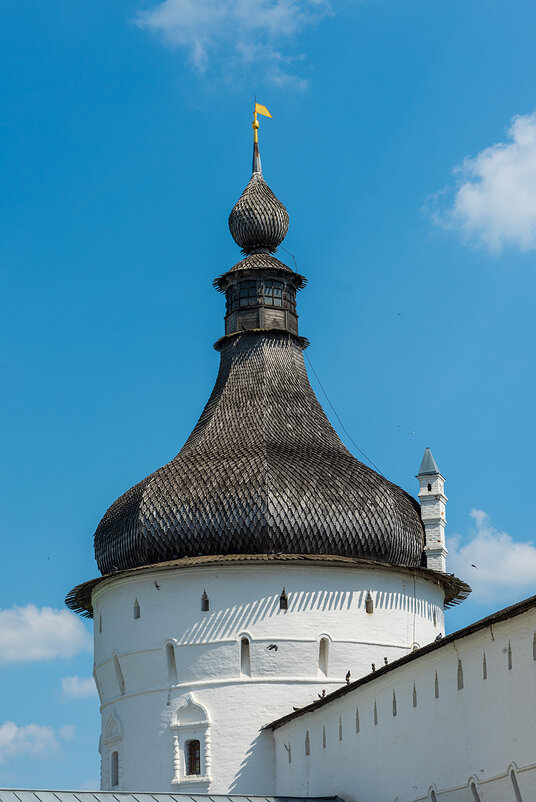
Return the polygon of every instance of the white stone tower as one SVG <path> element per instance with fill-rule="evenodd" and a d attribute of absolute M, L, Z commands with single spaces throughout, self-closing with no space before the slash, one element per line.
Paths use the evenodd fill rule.
<path fill-rule="evenodd" d="M 107 511 L 94 534 L 95 557 L 102 575 L 73 589 L 67 599 L 68 607 L 94 619 L 95 645 L 94 674 L 101 702 L 102 790 L 272 795 L 275 788 L 272 734 L 263 727 L 274 719 L 344 684 L 349 671 L 354 680 L 432 641 L 444 630 L 443 608 L 457 599 L 467 586 L 452 577 L 423 566 L 425 535 L 419 502 L 351 455 L 331 426 L 308 381 L 302 352 L 309 342 L 298 334 L 296 295 L 307 281 L 273 256 L 288 229 L 288 213 L 263 179 L 256 142 L 252 178 L 229 216 L 230 232 L 246 256 L 214 282 L 226 299 L 225 334 L 216 344 L 222 362 L 212 394 L 192 434 L 176 457 L 123 494 Z"/>
<path fill-rule="evenodd" d="M 421 515 L 424 526 L 426 539 L 424 551 L 426 558 L 426 564 L 428 568 L 445 573 L 447 551 L 445 542 L 446 508 L 447 498 L 444 493 L 444 486 L 445 480 L 440 472 L 429 447 L 425 450 L 417 478 L 420 484 L 419 497 L 421 504 Z"/>

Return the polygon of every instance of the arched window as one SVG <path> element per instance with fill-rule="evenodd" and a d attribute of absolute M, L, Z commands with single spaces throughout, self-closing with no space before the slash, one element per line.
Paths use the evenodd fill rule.
<path fill-rule="evenodd" d="M 432 490 L 432 484 L 430 483 L 428 483 L 427 488 L 428 492 L 431 492 Z"/>
<path fill-rule="evenodd" d="M 287 610 L 288 608 L 288 598 L 286 593 L 285 588 L 283 588 L 279 601 L 279 608 L 283 610 Z"/>
<path fill-rule="evenodd" d="M 201 611 L 205 612 L 209 611 L 210 604 L 209 602 L 209 598 L 206 592 L 206 590 L 204 590 L 201 599 Z"/>
<path fill-rule="evenodd" d="M 138 602 L 137 598 L 136 598 L 134 603 L 133 614 L 134 619 L 140 619 L 141 612 L 140 611 L 140 606 Z"/>
<path fill-rule="evenodd" d="M 173 643 L 166 643 L 166 658 L 168 675 L 168 679 L 169 685 L 176 685 L 178 681 L 178 677 L 177 672 L 175 651 Z"/>
<path fill-rule="evenodd" d="M 514 769 L 512 768 L 510 771 L 510 777 L 515 796 L 516 802 L 523 802 L 520 790 Z"/>
<path fill-rule="evenodd" d="M 110 763 L 110 777 L 111 787 L 114 788 L 118 786 L 119 782 L 119 765 L 118 752 L 114 750 L 111 754 Z"/>
<path fill-rule="evenodd" d="M 99 633 L 102 633 L 102 614 L 100 614 L 99 617 Z"/>
<path fill-rule="evenodd" d="M 250 649 L 250 640 L 246 637 L 242 637 L 240 644 L 240 669 L 242 674 L 247 676 L 251 676 Z"/>
<path fill-rule="evenodd" d="M 374 704 L 374 712 L 373 710 L 374 718 L 374 725 L 377 725 L 378 723 L 378 719 L 377 704 L 375 699 Z"/>
<path fill-rule="evenodd" d="M 438 802 L 437 797 L 435 790 L 431 789 L 430 792 L 430 798 L 431 802 Z"/>
<path fill-rule="evenodd" d="M 461 660 L 458 660 L 457 677 L 457 686 L 458 690 L 462 690 L 464 686 L 463 669 Z"/>
<path fill-rule="evenodd" d="M 310 755 L 310 738 L 308 730 L 306 733 L 305 740 L 305 755 L 308 756 Z"/>
<path fill-rule="evenodd" d="M 327 745 L 327 741 L 326 732 L 325 726 L 323 726 L 322 737 L 322 744 L 324 749 L 325 749 Z"/>
<path fill-rule="evenodd" d="M 329 645 L 329 641 L 327 637 L 322 637 L 319 642 L 319 651 L 318 666 L 319 670 L 324 676 L 328 676 Z"/>
<path fill-rule="evenodd" d="M 123 695 L 125 692 L 125 682 L 123 673 L 120 664 L 118 656 L 114 654 L 113 658 L 113 662 L 120 694 Z"/>
<path fill-rule="evenodd" d="M 339 741 L 342 741 L 343 739 L 343 730 L 342 719 L 340 716 L 339 721 Z"/>
<path fill-rule="evenodd" d="M 512 659 L 512 651 L 510 642 L 508 642 L 508 670 L 512 670 L 512 664 L 513 666 Z"/>
<path fill-rule="evenodd" d="M 481 798 L 479 794 L 475 784 L 473 780 L 470 784 L 470 788 L 471 792 L 474 802 L 481 802 Z"/>
<path fill-rule="evenodd" d="M 417 695 L 416 686 L 414 682 L 413 687 L 413 707 L 416 708 L 417 706 L 418 698 L 417 700 Z"/>
<path fill-rule="evenodd" d="M 186 771 L 187 775 L 201 775 L 201 756 L 200 741 L 196 739 L 194 740 L 190 740 L 186 742 Z"/>
<path fill-rule="evenodd" d="M 486 680 L 487 678 L 487 662 L 485 653 L 483 653 L 483 658 L 482 669 L 483 679 Z"/>
<path fill-rule="evenodd" d="M 370 592 L 368 592 L 366 597 L 365 604 L 365 608 L 367 613 L 372 614 L 374 610 L 374 604 L 372 596 Z"/>
<path fill-rule="evenodd" d="M 395 691 L 393 689 L 393 697 L 392 701 L 393 709 L 393 717 L 396 717 L 397 715 L 397 703 Z"/>
<path fill-rule="evenodd" d="M 438 675 L 436 670 L 435 676 L 434 687 L 434 695 L 437 700 L 439 697 L 439 680 Z"/>
<path fill-rule="evenodd" d="M 360 730 L 359 711 L 357 707 L 356 706 L 355 723 L 355 730 L 356 734 L 358 734 Z"/>

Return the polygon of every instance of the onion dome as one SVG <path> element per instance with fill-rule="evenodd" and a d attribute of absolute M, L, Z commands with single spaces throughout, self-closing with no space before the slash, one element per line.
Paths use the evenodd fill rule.
<path fill-rule="evenodd" d="M 283 203 L 281 203 L 263 179 L 257 142 L 255 144 L 252 176 L 244 191 L 230 213 L 229 220 L 229 227 L 232 237 L 246 255 L 256 250 L 274 252 L 284 239 L 288 231 L 289 221 L 288 213 Z"/>

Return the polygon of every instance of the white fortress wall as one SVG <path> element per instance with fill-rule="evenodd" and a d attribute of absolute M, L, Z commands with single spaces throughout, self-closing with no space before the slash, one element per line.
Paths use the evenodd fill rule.
<path fill-rule="evenodd" d="M 487 625 L 463 637 L 450 636 L 445 642 L 376 675 L 340 696 L 275 728 L 276 794 L 314 796 L 328 793 L 337 794 L 347 802 L 496 802 L 534 802 L 536 795 L 536 597 L 516 607 L 514 617 L 504 618 L 505 611 L 486 619 Z"/>
<path fill-rule="evenodd" d="M 344 684 L 348 669 L 354 679 L 369 672 L 372 662 L 378 666 L 409 653 L 414 646 L 431 642 L 444 629 L 442 589 L 435 583 L 404 570 L 292 562 L 278 563 L 243 562 L 197 567 L 148 570 L 103 581 L 93 592 L 95 643 L 95 676 L 101 698 L 102 730 L 102 789 L 272 794 L 275 786 L 272 734 L 261 729 L 265 723 L 313 701 L 324 688 L 328 693 Z M 201 774 L 188 776 L 186 761 L 187 742 L 195 738 L 201 743 Z M 288 597 L 288 610 L 279 607 L 283 587 Z M 209 609 L 202 611 L 202 595 L 206 591 Z M 247 639 L 249 655 L 243 653 L 242 639 Z M 323 657 L 319 646 L 322 638 L 326 639 Z"/>

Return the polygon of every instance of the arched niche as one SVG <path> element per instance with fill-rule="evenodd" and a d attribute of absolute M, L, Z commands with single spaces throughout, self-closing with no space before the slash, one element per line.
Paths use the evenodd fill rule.
<path fill-rule="evenodd" d="M 173 744 L 173 773 L 172 784 L 176 786 L 185 786 L 194 785 L 206 788 L 210 781 L 210 739 L 209 735 L 210 719 L 207 709 L 195 699 L 194 695 L 190 693 L 178 704 L 173 713 L 171 725 Z M 195 741 L 199 741 L 199 759 L 196 774 L 188 773 L 192 763 L 190 758 L 191 746 Z"/>
<path fill-rule="evenodd" d="M 115 711 L 112 711 L 106 721 L 100 741 L 101 763 L 101 774 L 104 790 L 121 790 L 122 786 L 122 753 L 123 729 L 120 720 Z"/>

